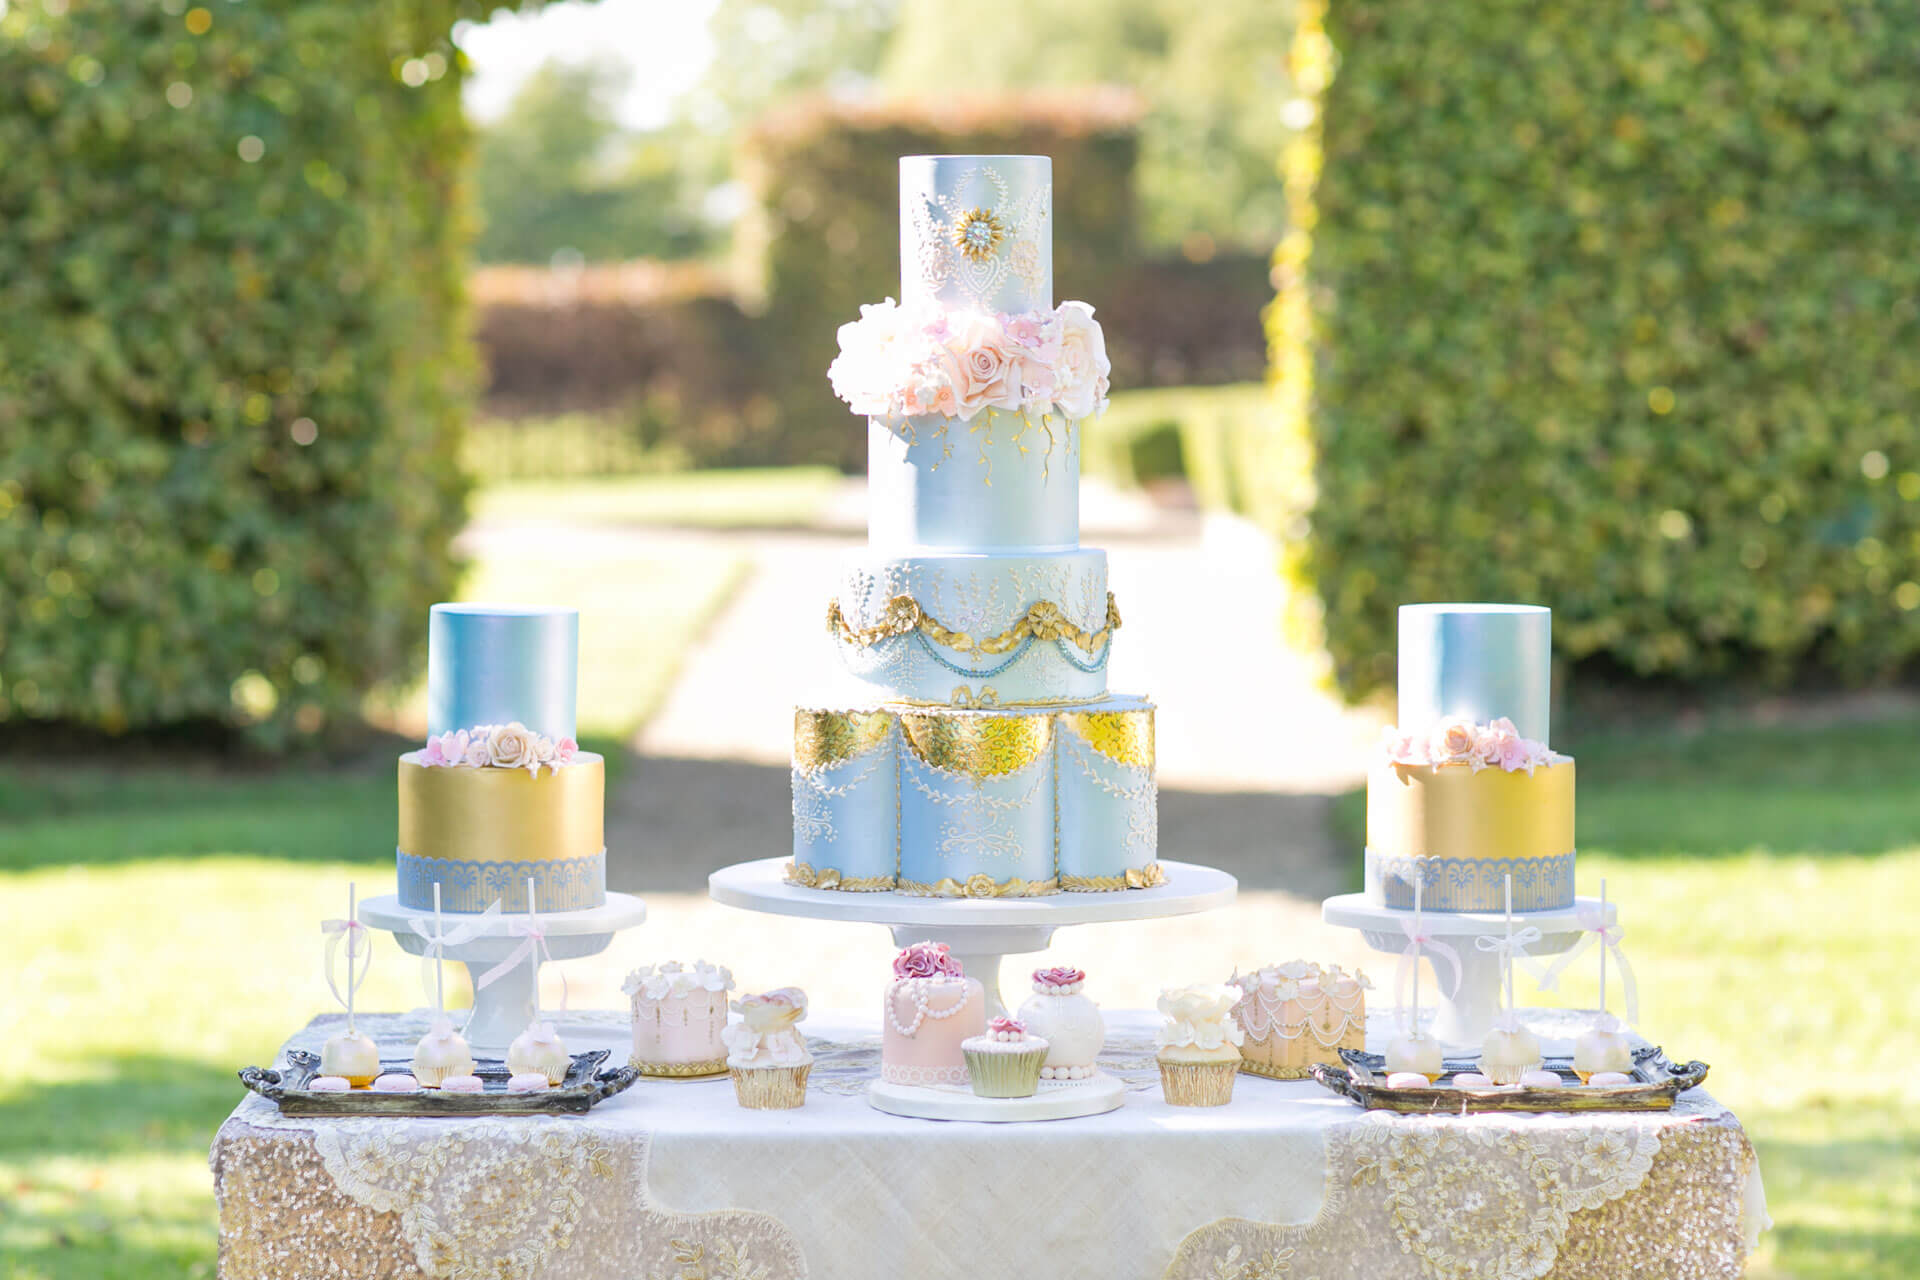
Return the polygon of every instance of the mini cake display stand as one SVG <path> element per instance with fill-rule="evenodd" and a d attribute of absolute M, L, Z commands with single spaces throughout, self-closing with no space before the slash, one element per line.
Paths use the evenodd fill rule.
<path fill-rule="evenodd" d="M 482 991 L 478 977 L 520 947 L 525 939 L 510 933 L 510 921 L 527 919 L 524 914 L 504 913 L 488 934 L 445 949 L 445 959 L 466 964 L 474 987 L 474 1008 L 465 1034 L 475 1054 L 500 1057 L 531 1020 L 534 1007 L 534 974 L 532 964 L 516 965 Z M 615 933 L 641 925 L 647 916 L 643 899 L 609 891 L 602 906 L 579 911 L 538 913 L 551 960 L 559 961 L 584 958 L 605 951 Z M 410 921 L 433 913 L 400 905 L 397 895 L 384 895 L 360 903 L 359 916 L 367 925 L 394 933 L 402 949 L 414 956 L 425 955 L 429 943 L 412 929 Z M 449 929 L 473 916 L 448 914 L 442 918 Z"/>
<path fill-rule="evenodd" d="M 1080 1081 L 1041 1081 L 1035 1095 L 1024 1098 L 989 1098 L 976 1095 L 967 1086 L 915 1086 L 876 1081 L 869 1086 L 869 1103 L 880 1111 L 915 1118 L 999 1123 L 1053 1120 L 1099 1114 L 1117 1109 L 1124 1102 L 1125 1086 L 1119 1079 L 1100 1071 L 1091 1077 Z"/>
<path fill-rule="evenodd" d="M 1499 954 L 1478 949 L 1474 940 L 1480 936 L 1501 936 L 1506 926 L 1504 913 L 1459 913 L 1428 911 L 1422 913 L 1422 928 L 1427 935 L 1454 947 L 1460 961 L 1460 983 L 1451 997 L 1431 983 L 1422 983 L 1422 1004 L 1431 1003 L 1436 1011 L 1431 1031 L 1446 1047 L 1478 1049 L 1500 1008 L 1501 971 Z M 1403 925 L 1411 922 L 1413 911 L 1374 904 L 1363 894 L 1346 894 L 1324 900 L 1322 914 L 1325 923 L 1359 930 L 1374 950 L 1402 954 L 1410 941 Z M 1515 928 L 1536 927 L 1542 938 L 1526 948 L 1530 956 L 1554 955 L 1571 949 L 1584 931 L 1579 913 L 1601 911 L 1600 898 L 1580 897 L 1571 907 L 1550 911 L 1516 911 L 1511 919 Z M 1427 957 L 1443 985 L 1450 979 L 1451 967 L 1445 960 Z M 1604 922 L 1611 926 L 1617 919 L 1617 906 L 1608 903 Z"/>
<path fill-rule="evenodd" d="M 999 969 L 1004 955 L 1043 951 L 1057 928 L 1067 925 L 1153 919 L 1202 912 L 1231 904 L 1238 890 L 1234 876 L 1211 867 L 1161 860 L 1168 882 L 1156 888 L 1018 898 L 939 898 L 914 896 L 891 891 L 870 893 L 809 889 L 787 883 L 782 876 L 789 858 L 779 857 L 732 865 L 710 875 L 709 896 L 725 905 L 786 916 L 878 924 L 890 927 L 897 947 L 923 941 L 946 942 L 969 975 L 984 986 L 988 1017 L 1005 1016 L 1007 1010 L 999 989 Z"/>

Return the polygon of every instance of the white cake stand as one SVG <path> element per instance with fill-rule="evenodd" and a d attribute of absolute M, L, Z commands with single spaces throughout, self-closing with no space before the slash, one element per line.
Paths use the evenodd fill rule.
<path fill-rule="evenodd" d="M 884 1112 L 915 1118 L 1001 1123 L 1052 1120 L 1099 1114 L 1121 1107 L 1126 1090 L 1121 1080 L 1100 1071 L 1088 1079 L 1077 1081 L 1041 1081 L 1036 1094 L 1025 1098 L 987 1098 L 976 1095 L 967 1086 L 915 1086 L 876 1081 L 869 1086 L 869 1104 Z"/>
<path fill-rule="evenodd" d="M 1237 894 L 1237 880 L 1226 872 L 1203 866 L 1162 860 L 1168 883 L 1152 889 L 994 899 L 951 899 L 914 896 L 891 891 L 871 893 L 815 890 L 789 884 L 782 878 L 788 859 L 781 857 L 736 864 L 712 873 L 709 882 L 710 897 L 725 905 L 786 916 L 880 924 L 890 928 L 898 947 L 924 941 L 947 942 L 967 973 L 983 983 L 989 1017 L 1007 1014 L 999 987 L 999 970 L 1004 955 L 1044 951 L 1056 929 L 1067 925 L 1152 919 L 1202 912 L 1230 904 Z"/>
<path fill-rule="evenodd" d="M 474 1052 L 489 1056 L 501 1056 L 533 1017 L 535 977 L 532 964 L 517 965 L 484 990 L 479 988 L 479 976 L 519 947 L 524 939 L 510 935 L 507 922 L 526 918 L 524 914 L 505 913 L 491 933 L 445 949 L 445 959 L 466 964 L 473 984 L 475 1005 L 465 1034 Z M 553 961 L 585 958 L 604 951 L 616 932 L 638 926 L 646 919 L 646 905 L 639 897 L 610 891 L 603 906 L 580 911 L 539 913 Z M 400 905 L 397 895 L 383 895 L 360 903 L 360 918 L 367 925 L 394 933 L 402 949 L 415 956 L 425 955 L 428 944 L 409 926 L 412 919 L 433 913 Z M 472 916 L 443 912 L 443 925 L 449 929 Z"/>
<path fill-rule="evenodd" d="M 1446 1047 L 1478 1049 L 1501 1005 L 1501 969 L 1498 954 L 1479 950 L 1473 940 L 1482 935 L 1502 936 L 1505 926 L 1505 913 L 1465 913 L 1423 911 L 1422 927 L 1429 936 L 1448 942 L 1460 955 L 1460 985 L 1450 998 L 1440 991 L 1432 996 L 1436 1014 L 1431 1031 Z M 1408 940 L 1401 924 L 1412 919 L 1412 911 L 1373 904 L 1364 894 L 1346 894 L 1324 900 L 1323 921 L 1332 925 L 1358 929 L 1374 950 L 1398 954 L 1405 950 Z M 1603 906 L 1598 898 L 1580 897 L 1570 907 L 1552 911 L 1516 911 L 1512 917 L 1516 930 L 1529 926 L 1540 928 L 1542 939 L 1526 949 L 1531 956 L 1559 954 L 1575 946 L 1581 933 L 1580 908 L 1597 911 Z M 1605 921 L 1609 926 L 1617 920 L 1617 904 L 1607 903 Z M 1443 980 L 1451 970 L 1443 959 L 1433 966 Z M 1423 984 L 1423 991 L 1433 991 L 1432 984 Z"/>

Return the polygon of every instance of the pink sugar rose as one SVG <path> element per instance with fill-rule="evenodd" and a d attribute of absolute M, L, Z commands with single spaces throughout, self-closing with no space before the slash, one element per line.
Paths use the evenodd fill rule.
<path fill-rule="evenodd" d="M 892 967 L 896 978 L 905 979 L 930 978 L 940 976 L 964 977 L 964 970 L 960 963 L 950 955 L 950 947 L 945 943 L 922 942 L 907 947 L 896 956 Z"/>
<path fill-rule="evenodd" d="M 1021 350 L 1009 337 L 996 318 L 983 314 L 970 314 L 960 318 L 946 346 L 958 359 L 959 371 L 954 383 L 962 421 L 969 421 L 986 408 L 1018 412 L 1021 406 Z"/>
<path fill-rule="evenodd" d="M 1025 1033 L 1026 1029 L 1025 1024 L 1016 1019 L 1002 1016 L 993 1018 L 989 1024 L 990 1031 L 995 1033 L 1021 1035 Z"/>
<path fill-rule="evenodd" d="M 1066 986 L 1083 982 L 1086 976 L 1084 972 L 1076 968 L 1066 967 L 1055 967 L 1033 971 L 1032 976 L 1035 983 L 1051 986 Z"/>
<path fill-rule="evenodd" d="M 428 766 L 444 766 L 451 763 L 443 753 L 440 740 L 437 736 L 428 739 L 427 743 L 421 754 L 421 764 Z"/>
<path fill-rule="evenodd" d="M 572 763 L 578 752 L 578 745 L 572 737 L 564 737 L 554 744 L 552 763 L 557 766 Z"/>
<path fill-rule="evenodd" d="M 1477 754 L 1479 734 L 1472 722 L 1458 717 L 1442 721 L 1432 732 L 1428 746 L 1432 762 L 1436 764 L 1471 761 Z"/>

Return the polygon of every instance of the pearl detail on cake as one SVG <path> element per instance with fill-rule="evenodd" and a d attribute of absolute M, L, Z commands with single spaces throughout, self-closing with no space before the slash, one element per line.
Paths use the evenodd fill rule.
<path fill-rule="evenodd" d="M 965 1008 L 970 994 L 964 987 L 960 1001 L 945 1010 L 934 1010 L 930 1005 L 927 987 L 932 979 L 914 979 L 904 983 L 898 983 L 889 991 L 886 1003 L 888 1019 L 895 1030 L 904 1037 L 912 1038 L 927 1020 L 942 1021 L 957 1015 Z M 915 1001 L 916 1011 L 910 1026 L 902 1025 L 895 1012 L 895 998 L 904 984 Z"/>

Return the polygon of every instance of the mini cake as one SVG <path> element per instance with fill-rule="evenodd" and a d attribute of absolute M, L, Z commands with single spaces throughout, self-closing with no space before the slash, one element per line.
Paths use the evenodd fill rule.
<path fill-rule="evenodd" d="M 1445 1071 L 1442 1052 L 1438 1040 L 1426 1033 L 1416 1031 L 1396 1038 L 1389 1043 L 1385 1054 L 1384 1068 L 1388 1073 L 1414 1071 L 1428 1076 L 1430 1081 L 1437 1080 Z"/>
<path fill-rule="evenodd" d="M 506 1060 L 507 1068 L 516 1075 L 539 1073 L 552 1085 L 558 1085 L 564 1080 L 571 1065 L 571 1059 L 564 1042 L 550 1022 L 530 1025 L 510 1045 Z"/>
<path fill-rule="evenodd" d="M 723 1038 L 728 1019 L 728 993 L 735 985 L 729 969 L 697 960 L 690 969 L 676 962 L 640 968 L 629 975 L 621 989 L 631 998 L 633 1046 L 631 1064 L 644 1075 L 677 1077 L 713 1075 L 727 1069 L 727 1045 Z"/>
<path fill-rule="evenodd" d="M 436 1019 L 429 1031 L 417 1044 L 412 1063 L 413 1074 L 422 1086 L 429 1088 L 443 1087 L 447 1078 L 471 1075 L 475 1064 L 467 1042 L 454 1028 L 451 1021 L 443 1016 Z"/>
<path fill-rule="evenodd" d="M 1203 984 L 1163 991 L 1156 1005 L 1165 1019 L 1156 1037 L 1157 1055 L 1166 1102 L 1178 1106 L 1221 1106 L 1230 1101 L 1233 1084 L 1241 1059 L 1239 1048 L 1245 1034 L 1230 1013 L 1239 995 L 1235 987 Z"/>
<path fill-rule="evenodd" d="M 320 1075 L 343 1077 L 355 1088 L 368 1087 L 382 1072 L 377 1044 L 363 1032 L 348 1030 L 329 1036 L 323 1045 L 319 1071 Z"/>
<path fill-rule="evenodd" d="M 882 1056 L 881 1077 L 888 1083 L 923 1086 L 967 1084 L 968 1074 L 961 1042 L 986 1030 L 984 989 L 979 981 L 966 977 L 959 961 L 952 957 L 946 943 L 921 942 L 903 949 L 893 962 L 894 980 L 888 985 L 883 1002 Z"/>
<path fill-rule="evenodd" d="M 1615 1018 L 1605 1014 L 1594 1027 L 1576 1039 L 1572 1067 L 1584 1082 L 1589 1082 L 1596 1073 L 1630 1073 L 1633 1066 L 1631 1043 Z"/>
<path fill-rule="evenodd" d="M 1019 1009 L 1019 1019 L 1032 1032 L 1046 1041 L 1048 1049 L 1041 1071 L 1041 1079 L 1076 1080 L 1091 1078 L 1097 1071 L 1096 1059 L 1105 1042 L 1105 1025 L 1096 1003 L 1082 993 L 1086 975 L 1080 969 L 1055 967 L 1032 972 L 1032 995 Z"/>
<path fill-rule="evenodd" d="M 1542 1066 L 1542 1055 L 1538 1040 L 1510 1013 L 1502 1016 L 1501 1024 L 1490 1030 L 1483 1043 L 1481 1059 L 1482 1072 L 1497 1084 L 1516 1084 L 1523 1075 Z"/>
<path fill-rule="evenodd" d="M 1293 961 L 1234 976 L 1228 983 L 1241 993 L 1232 1015 L 1245 1034 L 1240 1049 L 1244 1071 L 1279 1079 L 1305 1078 L 1311 1063 L 1340 1064 L 1338 1049 L 1364 1050 L 1367 978 L 1357 973 L 1349 975 L 1337 966 L 1325 968 L 1307 961 Z"/>
<path fill-rule="evenodd" d="M 806 1085 L 813 1059 L 796 1024 L 806 1017 L 807 1003 L 804 991 L 789 987 L 744 997 L 731 1006 L 742 1015 L 742 1021 L 725 1027 L 723 1033 L 728 1053 L 725 1060 L 740 1106 L 756 1109 L 791 1109 L 804 1104 Z"/>
<path fill-rule="evenodd" d="M 998 1016 L 989 1023 L 988 1033 L 963 1040 L 962 1049 L 971 1085 L 976 1095 L 991 1098 L 1029 1098 L 1037 1091 L 1042 1065 L 1048 1057 L 1049 1043 L 1046 1039 L 1030 1034 L 1023 1022 Z"/>

